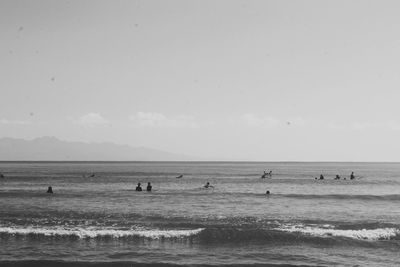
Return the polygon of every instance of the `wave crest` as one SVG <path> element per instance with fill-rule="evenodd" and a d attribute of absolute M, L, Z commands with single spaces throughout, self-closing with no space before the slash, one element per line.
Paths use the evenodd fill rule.
<path fill-rule="evenodd" d="M 71 237 L 84 238 L 92 238 L 107 237 L 116 238 L 139 237 L 151 239 L 172 238 L 182 238 L 186 237 L 195 236 L 205 229 L 203 228 L 194 229 L 188 230 L 161 230 L 157 229 L 145 230 L 126 230 L 104 229 L 98 229 L 70 228 L 72 229 L 64 228 L 44 228 L 24 227 L 26 228 L 18 227 L 0 227 L 0 234 L 17 235 L 28 235 L 51 236 Z"/>
<path fill-rule="evenodd" d="M 346 230 L 336 229 L 332 226 L 321 227 L 319 226 L 292 225 L 283 225 L 283 226 L 276 228 L 276 230 L 293 233 L 298 233 L 305 234 L 317 237 L 342 237 L 355 239 L 362 240 L 369 240 L 373 241 L 380 240 L 389 240 L 395 237 L 400 234 L 400 230 L 396 228 L 384 228 L 370 229 L 350 230 Z"/>
<path fill-rule="evenodd" d="M 327 194 L 323 195 L 315 194 L 276 194 L 283 197 L 284 197 L 300 199 L 335 199 L 356 200 L 360 200 L 381 201 L 399 201 L 400 199 L 400 194 L 378 195 L 351 195 L 345 194 Z"/>

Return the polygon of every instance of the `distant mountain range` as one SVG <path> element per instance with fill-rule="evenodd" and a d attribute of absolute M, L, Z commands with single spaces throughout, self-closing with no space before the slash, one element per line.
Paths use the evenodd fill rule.
<path fill-rule="evenodd" d="M 0 138 L 0 161 L 182 161 L 199 160 L 194 157 L 166 152 L 154 149 L 142 147 L 133 147 L 126 145 L 119 145 L 112 143 L 91 143 L 63 141 L 53 137 L 42 137 L 31 140 L 18 139 L 5 137 L 7 138 Z"/>

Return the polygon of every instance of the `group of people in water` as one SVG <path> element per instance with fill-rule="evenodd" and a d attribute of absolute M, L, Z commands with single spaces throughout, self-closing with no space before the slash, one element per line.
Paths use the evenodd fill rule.
<path fill-rule="evenodd" d="M 151 192 L 152 190 L 152 186 L 150 182 L 148 182 L 146 189 L 146 191 Z M 142 186 L 141 188 L 141 183 L 139 182 L 136 187 L 135 191 L 143 191 Z M 207 189 L 210 188 L 214 188 L 214 186 L 213 186 L 208 182 L 202 187 Z M 49 189 L 51 188 L 50 186 Z"/>
<path fill-rule="evenodd" d="M 272 171 L 267 172 L 267 170 L 264 170 L 264 174 L 261 177 L 261 178 L 272 177 Z M 206 189 L 213 188 L 215 187 L 211 185 L 210 182 L 206 182 L 206 184 L 202 187 Z M 152 190 L 152 186 L 150 182 L 148 182 L 146 189 L 147 192 L 151 192 Z M 141 188 L 141 183 L 139 182 L 136 187 L 135 191 L 143 191 L 142 186 Z M 54 194 L 51 186 L 49 186 L 47 191 L 46 193 Z M 354 180 L 356 177 L 354 174 L 354 172 L 351 172 L 350 176 L 350 180 Z M 319 178 L 315 177 L 315 180 L 324 180 L 325 178 L 322 173 Z M 341 179 L 340 175 L 337 174 L 334 179 L 335 180 L 339 180 Z M 183 176 L 182 174 L 176 177 L 177 178 L 182 178 Z M 0 173 L 0 178 L 4 178 L 4 175 Z M 266 195 L 270 195 L 270 191 L 266 191 Z M 94 177 L 94 174 L 93 174 L 88 177 Z M 343 178 L 343 180 L 346 180 L 346 178 Z"/>
<path fill-rule="evenodd" d="M 351 172 L 350 176 L 350 180 L 354 180 L 355 178 L 354 172 Z M 316 177 L 315 176 L 315 180 L 323 180 L 325 179 L 322 173 L 319 178 L 319 179 Z M 341 179 L 340 175 L 337 174 L 334 179 L 335 180 L 339 180 Z M 344 177 L 343 180 L 346 180 L 346 177 Z"/>
<path fill-rule="evenodd" d="M 264 170 L 264 172 L 262 176 L 260 177 L 263 179 L 265 179 L 267 177 L 272 178 L 272 171 L 271 169 L 268 173 L 267 170 Z"/>
<path fill-rule="evenodd" d="M 152 190 L 152 186 L 150 182 L 148 182 L 146 189 L 147 192 L 151 192 Z M 137 185 L 136 189 L 134 190 L 139 191 L 143 191 L 141 185 L 140 181 Z"/>

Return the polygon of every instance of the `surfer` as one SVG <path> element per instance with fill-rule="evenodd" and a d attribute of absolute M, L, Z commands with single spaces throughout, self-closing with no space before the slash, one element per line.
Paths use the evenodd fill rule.
<path fill-rule="evenodd" d="M 272 171 L 267 172 L 267 170 L 264 170 L 264 174 L 260 177 L 264 179 L 264 177 L 265 179 L 268 175 L 271 179 L 272 175 Z"/>
<path fill-rule="evenodd" d="M 183 176 L 181 173 L 180 175 L 175 178 L 182 178 Z"/>
<path fill-rule="evenodd" d="M 149 193 L 152 189 L 152 186 L 150 182 L 149 181 L 146 189 Z"/>
<path fill-rule="evenodd" d="M 353 171 L 350 176 L 351 181 L 352 180 L 355 179 L 355 176 Z"/>
<path fill-rule="evenodd" d="M 53 191 L 51 186 L 49 186 L 47 192 L 48 193 L 54 194 L 53 193 Z"/>
<path fill-rule="evenodd" d="M 263 175 L 261 177 L 262 179 L 266 178 L 267 172 L 265 169 L 263 172 Z"/>
<path fill-rule="evenodd" d="M 139 182 L 136 188 L 136 191 L 142 191 L 141 183 Z"/>
<path fill-rule="evenodd" d="M 206 189 L 210 188 L 214 188 L 215 187 L 209 184 L 211 183 L 207 182 L 204 186 L 204 188 L 208 188 Z"/>
<path fill-rule="evenodd" d="M 319 180 L 323 180 L 324 178 L 324 177 L 321 173 Z"/>

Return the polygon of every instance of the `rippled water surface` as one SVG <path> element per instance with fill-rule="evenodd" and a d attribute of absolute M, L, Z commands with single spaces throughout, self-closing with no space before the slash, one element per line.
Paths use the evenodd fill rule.
<path fill-rule="evenodd" d="M 179 162 L 93 162 L 81 163 L 61 162 L 55 163 L 33 162 L 17 163 L 1 162 L 0 170 L 6 178 L 0 179 L 0 264 L 18 266 L 116 265 L 127 266 L 134 264 L 161 265 L 230 265 L 241 264 L 246 265 L 283 264 L 317 266 L 395 266 L 400 264 L 400 164 L 392 163 L 241 163 L 221 162 L 201 163 Z M 144 190 L 149 181 L 153 187 L 153 192 L 135 192 L 137 182 L 141 182 Z M 264 170 L 272 170 L 272 177 L 261 178 Z M 207 181 L 215 187 L 207 189 L 202 187 Z M 54 194 L 46 194 L 47 186 L 52 186 Z M 353 170 L 356 176 L 353 181 L 348 178 Z M 315 180 L 321 173 L 325 180 Z M 341 176 L 341 180 L 333 180 L 336 174 Z M 182 173 L 183 178 L 175 178 Z M 272 194 L 266 195 L 267 189 Z"/>

